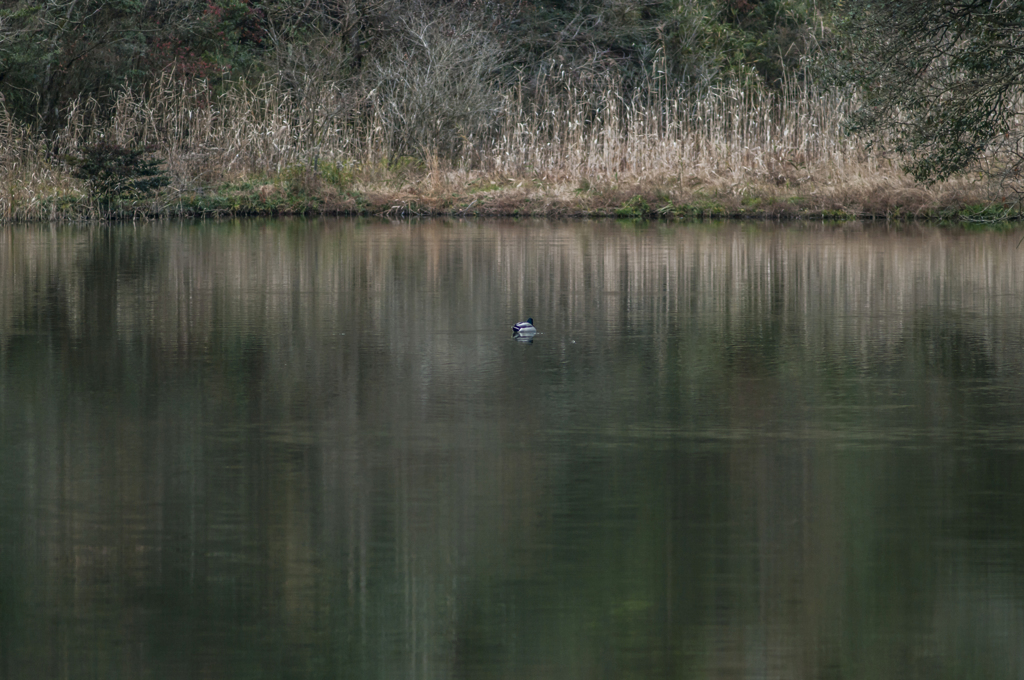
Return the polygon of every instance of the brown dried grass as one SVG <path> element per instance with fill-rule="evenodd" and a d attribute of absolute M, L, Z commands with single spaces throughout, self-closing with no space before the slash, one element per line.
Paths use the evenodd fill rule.
<path fill-rule="evenodd" d="M 614 80 L 584 91 L 564 74 L 519 83 L 505 93 L 485 133 L 466 135 L 457 153 L 441 156 L 427 148 L 419 159 L 402 156 L 409 146 L 395 147 L 400 119 L 388 116 L 392 108 L 375 93 L 358 100 L 337 84 L 308 81 L 290 89 L 270 77 L 254 83 L 241 82 L 219 95 L 201 81 L 183 81 L 170 72 L 144 91 L 123 90 L 108 109 L 95 100 L 77 101 L 67 113 L 67 124 L 49 143 L 37 139 L 0 109 L 0 220 L 47 219 L 58 215 L 61 198 L 81 196 L 81 188 L 57 159 L 98 138 L 126 145 L 154 145 L 172 179 L 168 207 L 180 195 L 250 181 L 262 201 L 276 194 L 290 168 L 318 168 L 328 163 L 345 175 L 344 191 L 364 193 L 376 207 L 413 204 L 434 212 L 464 212 L 470 203 L 478 213 L 587 214 L 607 212 L 636 195 L 653 205 L 679 205 L 711 197 L 725 209 L 770 214 L 841 211 L 857 215 L 916 214 L 991 200 L 995 193 L 987 183 L 960 179 L 927 187 L 915 183 L 889 159 L 871 153 L 863 141 L 844 133 L 844 122 L 856 103 L 850 96 L 793 83 L 776 92 L 742 83 L 685 92 L 657 79 L 627 95 Z M 333 205 L 355 205 L 338 198 Z"/>

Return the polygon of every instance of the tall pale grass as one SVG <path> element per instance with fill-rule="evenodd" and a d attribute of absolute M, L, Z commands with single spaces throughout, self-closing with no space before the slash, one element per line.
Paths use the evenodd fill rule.
<path fill-rule="evenodd" d="M 525 180 L 563 197 L 592 184 L 685 193 L 693 191 L 795 193 L 817 196 L 822 205 L 867 205 L 872 191 L 889 192 L 885 200 L 920 205 L 940 200 L 935 189 L 918 188 L 887 160 L 871 155 L 862 141 L 844 133 L 844 122 L 855 104 L 851 96 L 792 83 L 777 91 L 737 83 L 688 92 L 657 79 L 630 93 L 610 79 L 602 88 L 584 88 L 561 75 L 517 84 L 506 90 L 484 131 L 467 135 L 457 153 L 423 158 L 421 175 L 405 182 L 402 190 L 456 192 L 485 177 L 498 180 L 494 186 L 521 186 Z M 202 81 L 183 81 L 170 73 L 144 90 L 124 89 L 107 108 L 94 100 L 77 101 L 68 111 L 65 126 L 46 144 L 34 138 L 0 109 L 0 218 L 47 218 L 60 192 L 71 195 L 80 190 L 57 159 L 99 138 L 125 145 L 153 145 L 172 178 L 171 192 L 189 192 L 245 180 L 271 181 L 286 168 L 328 162 L 351 168 L 358 189 L 394 191 L 386 170 L 409 146 L 407 138 L 400 150 L 396 145 L 402 123 L 378 92 L 359 98 L 334 83 L 309 81 L 289 89 L 273 78 L 239 83 L 219 94 Z M 940 191 L 966 192 L 970 189 L 953 183 Z"/>
<path fill-rule="evenodd" d="M 818 94 L 805 86 L 793 85 L 778 93 L 740 84 L 709 88 L 697 93 L 671 89 L 658 81 L 627 95 L 613 80 L 598 92 L 580 90 L 568 79 L 555 76 L 533 85 L 528 96 L 523 82 L 508 90 L 496 112 L 490 136 L 468 140 L 459 156 L 446 159 L 449 166 L 493 171 L 516 177 L 540 175 L 550 179 L 659 177 L 698 174 L 748 173 L 751 177 L 791 174 L 814 170 L 832 175 L 856 169 L 877 170 L 860 141 L 845 135 L 842 125 L 852 105 L 851 98 L 835 93 Z M 56 141 L 61 153 L 70 153 L 91 139 L 102 137 L 114 143 L 156 145 L 173 175 L 186 183 L 230 179 L 258 173 L 275 173 L 290 165 L 319 159 L 364 163 L 395 157 L 392 140 L 401 121 L 390 119 L 388 103 L 368 102 L 356 117 L 348 94 L 333 83 L 307 83 L 299 91 L 287 91 L 271 78 L 253 84 L 241 82 L 217 96 L 201 81 L 181 82 L 169 74 L 142 93 L 128 89 L 118 95 L 108 116 L 94 99 L 74 104 Z"/>
<path fill-rule="evenodd" d="M 127 89 L 116 96 L 110 113 L 95 100 L 74 103 L 64 128 L 57 137 L 57 148 L 69 154 L 98 136 L 121 145 L 151 145 L 158 148 L 167 170 L 183 189 L 258 175 L 270 175 L 281 172 L 285 167 L 319 158 L 332 161 L 364 159 L 368 145 L 354 125 L 338 118 L 349 107 L 336 84 L 308 84 L 298 92 L 289 92 L 273 79 L 263 79 L 255 83 L 240 81 L 222 94 L 215 94 L 204 81 L 181 81 L 169 73 L 142 92 Z"/>
<path fill-rule="evenodd" d="M 0 103 L 0 221 L 13 221 L 56 218 L 60 197 L 74 194 L 76 189 L 75 183 L 51 152 L 47 143 L 32 134 L 28 127 L 12 119 L 6 109 Z"/>
<path fill-rule="evenodd" d="M 726 176 L 760 181 L 781 182 L 877 171 L 877 166 L 861 141 L 844 134 L 843 123 L 854 104 L 851 97 L 836 93 L 817 93 L 805 85 L 790 84 L 778 92 L 754 85 L 735 84 L 706 88 L 698 92 L 671 88 L 659 81 L 625 96 L 613 81 L 598 95 L 580 91 L 570 82 L 555 78 L 538 88 L 540 94 L 527 101 L 520 86 L 509 95 L 491 153 L 495 170 L 514 176 L 537 172 L 553 179 L 710 178 Z"/>

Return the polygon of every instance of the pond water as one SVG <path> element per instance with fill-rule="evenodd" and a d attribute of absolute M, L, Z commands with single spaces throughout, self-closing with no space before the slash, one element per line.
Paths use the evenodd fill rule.
<path fill-rule="evenodd" d="M 0 679 L 14 678 L 435 678 L 563 680 L 607 678 L 1021 678 L 1024 667 L 1024 254 L 1017 234 L 907 226 L 423 221 L 270 220 L 46 228 L 8 227 L 0 231 Z M 530 343 L 514 340 L 509 326 L 530 316 L 539 330 Z"/>

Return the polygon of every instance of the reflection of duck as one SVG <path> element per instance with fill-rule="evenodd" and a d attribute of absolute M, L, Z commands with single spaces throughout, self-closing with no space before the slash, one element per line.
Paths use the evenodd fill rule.
<path fill-rule="evenodd" d="M 531 336 L 537 333 L 536 329 L 533 325 L 533 321 L 532 317 L 523 322 L 519 322 L 513 325 L 512 328 L 515 335 L 524 336 Z"/>

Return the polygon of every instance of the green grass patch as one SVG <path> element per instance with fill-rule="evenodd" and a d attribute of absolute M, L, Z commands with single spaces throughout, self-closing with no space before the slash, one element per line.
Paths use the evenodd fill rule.
<path fill-rule="evenodd" d="M 720 202 L 710 198 L 695 197 L 691 202 L 682 204 L 675 207 L 674 213 L 676 217 L 696 218 L 717 217 L 721 217 L 729 215 L 731 211 L 729 210 Z"/>
<path fill-rule="evenodd" d="M 831 209 L 827 210 L 823 210 L 816 216 L 825 221 L 848 221 L 856 218 L 856 216 L 849 212 L 843 209 Z"/>
<path fill-rule="evenodd" d="M 971 222 L 1004 222 L 1013 219 L 1019 219 L 1021 215 L 1012 209 L 997 205 L 993 205 L 972 204 L 963 207 L 956 212 L 956 216 L 963 220 Z"/>
<path fill-rule="evenodd" d="M 649 216 L 654 212 L 644 198 L 640 195 L 636 195 L 614 210 L 615 216 L 621 218 L 635 218 Z"/>

